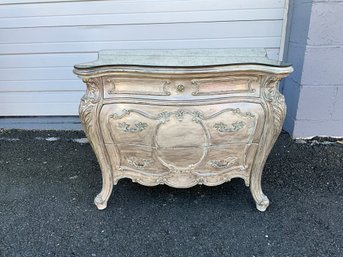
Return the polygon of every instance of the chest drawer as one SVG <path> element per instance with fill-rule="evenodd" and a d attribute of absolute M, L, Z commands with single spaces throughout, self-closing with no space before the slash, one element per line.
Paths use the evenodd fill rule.
<path fill-rule="evenodd" d="M 128 171 L 133 171 L 154 176 L 167 175 L 170 173 L 195 173 L 201 175 L 208 175 L 213 176 L 228 172 L 240 172 L 243 174 L 247 172 L 251 169 L 254 155 L 258 146 L 257 144 L 234 144 L 227 146 L 213 146 L 205 148 L 201 147 L 159 148 L 158 149 L 150 147 L 119 144 L 115 145 L 106 143 L 106 147 L 111 156 L 118 156 L 118 158 L 111 158 L 112 164 L 117 170 Z"/>
<path fill-rule="evenodd" d="M 119 95 L 137 95 L 160 96 L 168 96 L 171 94 L 170 89 L 171 81 L 168 79 L 155 78 L 135 77 L 126 78 L 124 77 L 117 77 L 108 76 L 104 77 L 103 76 L 104 98 L 106 99 L 115 97 Z"/>
<path fill-rule="evenodd" d="M 120 103 L 104 105 L 100 113 L 101 125 L 101 129 L 105 143 L 139 145 L 143 145 L 153 147 L 172 148 L 181 147 L 207 147 L 213 145 L 223 144 L 248 143 L 258 143 L 263 128 L 264 120 L 264 113 L 262 108 L 259 104 L 251 103 L 234 103 L 218 104 L 199 106 L 168 106 Z"/>
<path fill-rule="evenodd" d="M 138 77 L 132 77 L 128 78 L 115 76 L 107 76 L 103 78 L 104 92 L 104 98 L 107 99 L 122 95 L 160 97 L 164 97 L 165 100 L 180 99 L 186 100 L 192 98 L 228 96 L 259 96 L 260 92 L 260 81 L 258 76 L 230 75 L 231 76 L 209 77 L 189 77 L 184 78 Z"/>

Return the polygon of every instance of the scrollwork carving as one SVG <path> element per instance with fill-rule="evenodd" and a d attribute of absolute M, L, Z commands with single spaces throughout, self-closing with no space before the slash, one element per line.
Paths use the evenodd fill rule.
<path fill-rule="evenodd" d="M 79 115 L 85 131 L 87 135 L 88 135 L 92 127 L 95 120 L 94 117 L 95 113 L 95 109 L 100 99 L 100 92 L 99 85 L 102 81 L 98 78 L 92 78 L 88 79 L 83 79 L 83 82 L 87 84 L 87 88 L 86 92 L 81 99 L 79 107 Z"/>
<path fill-rule="evenodd" d="M 195 123 L 198 123 L 202 120 L 204 120 L 204 114 L 198 111 L 193 111 L 192 113 L 191 111 L 192 119 Z"/>
<path fill-rule="evenodd" d="M 130 114 L 131 111 L 129 110 L 123 109 L 121 114 L 113 113 L 108 117 L 111 119 L 121 119 L 126 116 Z"/>
<path fill-rule="evenodd" d="M 111 166 L 106 156 L 105 151 L 105 147 L 102 141 L 98 121 L 98 113 L 100 109 L 101 104 L 101 100 L 102 82 L 101 78 L 95 77 L 93 78 L 84 78 L 83 81 L 87 85 L 87 89 L 85 94 L 81 99 L 79 107 L 79 116 L 85 132 L 96 155 L 98 159 L 102 173 L 103 183 L 102 189 L 100 193 L 95 197 L 94 202 L 98 209 L 105 209 L 107 205 L 107 201 L 112 191 L 113 185 L 113 180 Z"/>
<path fill-rule="evenodd" d="M 128 158 L 127 159 L 128 164 L 138 169 L 142 170 L 146 167 L 154 163 L 153 159 L 149 159 L 139 158 L 133 156 Z"/>
<path fill-rule="evenodd" d="M 230 167 L 237 159 L 237 157 L 229 157 L 224 160 L 210 160 L 206 163 L 209 165 L 217 169 L 226 169 Z"/>
<path fill-rule="evenodd" d="M 169 112 L 164 111 L 166 112 L 162 112 L 158 114 L 158 118 L 157 118 L 161 124 L 163 124 L 169 121 L 170 119 L 170 117 L 172 114 L 173 113 Z"/>
<path fill-rule="evenodd" d="M 171 94 L 171 92 L 169 90 L 169 86 L 171 82 L 168 80 L 167 80 L 163 82 L 163 91 L 166 96 L 170 96 Z"/>
<path fill-rule="evenodd" d="M 276 77 L 266 77 L 264 81 L 263 82 L 263 88 L 262 95 L 266 102 L 270 105 L 271 109 L 271 114 L 273 117 L 273 123 L 274 127 L 273 131 L 276 136 L 280 133 L 285 116 L 286 112 L 286 106 L 284 97 L 279 91 L 279 84 L 280 78 Z"/>
<path fill-rule="evenodd" d="M 106 82 L 110 84 L 111 86 L 110 90 L 108 90 L 108 94 L 115 94 L 116 88 L 115 79 L 111 78 L 107 78 L 106 81 Z"/>
<path fill-rule="evenodd" d="M 197 184 L 201 185 L 206 183 L 206 180 L 202 177 L 197 177 L 196 180 Z"/>
<path fill-rule="evenodd" d="M 134 124 L 134 127 L 131 127 L 131 125 L 124 122 L 120 123 L 118 123 L 118 128 L 124 132 L 129 133 L 135 133 L 143 131 L 148 125 L 147 123 L 139 122 Z"/>
<path fill-rule="evenodd" d="M 223 133 L 226 132 L 235 132 L 240 130 L 245 127 L 245 122 L 241 121 L 236 121 L 238 122 L 235 122 L 230 125 L 224 124 L 223 122 L 215 123 L 213 127 L 218 131 Z"/>
<path fill-rule="evenodd" d="M 156 184 L 166 184 L 168 181 L 169 180 L 165 177 L 161 176 L 159 177 L 155 180 L 156 182 Z"/>
<path fill-rule="evenodd" d="M 165 166 L 169 168 L 170 173 L 192 173 L 193 170 L 194 172 L 195 166 L 196 165 L 191 164 L 184 168 L 180 168 L 170 164 L 164 163 L 166 162 L 161 161 L 164 165 Z"/>
<path fill-rule="evenodd" d="M 180 120 L 180 122 L 183 121 L 185 115 L 185 111 L 183 110 L 179 110 L 177 111 L 176 111 L 175 115 L 179 122 Z"/>
<path fill-rule="evenodd" d="M 132 113 L 137 113 L 147 118 L 154 120 L 158 120 L 160 122 L 159 123 L 163 124 L 170 121 L 170 117 L 174 114 L 177 119 L 177 120 L 181 122 L 184 118 L 186 114 L 191 115 L 192 119 L 195 123 L 199 123 L 203 120 L 207 120 L 215 117 L 222 114 L 223 113 L 229 111 L 233 113 L 238 116 L 242 117 L 251 118 L 255 118 L 255 115 L 250 112 L 243 112 L 238 108 L 232 109 L 234 108 L 229 108 L 208 116 L 205 116 L 202 112 L 198 111 L 194 111 L 182 109 L 177 110 L 172 112 L 164 111 L 155 115 L 151 115 L 144 112 L 140 110 L 130 109 L 131 110 L 123 109 L 122 108 L 121 114 L 115 113 L 110 114 L 109 117 L 111 119 L 121 119 L 131 114 Z M 242 125 L 237 123 L 237 126 Z"/>

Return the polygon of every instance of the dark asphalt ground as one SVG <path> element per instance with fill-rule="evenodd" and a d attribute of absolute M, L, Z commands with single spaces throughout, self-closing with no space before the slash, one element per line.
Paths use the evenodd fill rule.
<path fill-rule="evenodd" d="M 84 137 L 83 132 L 43 131 L 12 131 L 0 131 L 0 256 L 117 256 L 121 257 L 162 256 L 209 256 L 343 256 L 343 145 L 335 143 L 318 144 L 314 141 L 303 143 L 296 143 L 286 134 L 281 135 L 266 164 L 263 180 L 264 191 L 271 201 L 269 209 L 263 213 L 256 210 L 253 200 L 248 189 L 240 178 L 216 187 L 197 186 L 189 189 L 174 189 L 166 186 L 144 187 L 127 180 L 121 180 L 115 187 L 106 210 L 98 211 L 93 204 L 93 199 L 101 187 L 101 176 L 98 164 L 89 144 L 80 144 L 71 140 Z M 46 137 L 59 137 L 58 141 L 47 141 Z"/>

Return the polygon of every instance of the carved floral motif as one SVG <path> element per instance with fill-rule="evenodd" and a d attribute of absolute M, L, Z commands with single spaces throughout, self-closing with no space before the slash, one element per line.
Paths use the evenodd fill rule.
<path fill-rule="evenodd" d="M 172 113 L 168 112 L 164 111 L 166 112 L 163 112 L 159 113 L 157 118 L 159 121 L 159 122 L 163 124 L 169 121 L 170 119 L 170 117 Z"/>
<path fill-rule="evenodd" d="M 198 123 L 202 120 L 204 120 L 204 114 L 199 111 L 193 111 L 192 113 L 191 111 L 192 119 L 195 123 Z"/>
<path fill-rule="evenodd" d="M 131 127 L 131 125 L 124 122 L 120 123 L 118 123 L 118 128 L 124 132 L 129 133 L 135 133 L 143 131 L 148 125 L 147 123 L 139 122 L 134 124 L 134 127 Z"/>
<path fill-rule="evenodd" d="M 175 115 L 179 122 L 180 120 L 180 122 L 183 121 L 185 115 L 185 111 L 183 110 L 179 110 L 177 111 L 176 111 Z"/>
<path fill-rule="evenodd" d="M 238 122 L 235 122 L 230 125 L 224 124 L 223 122 L 217 123 L 215 123 L 213 127 L 218 131 L 223 133 L 226 132 L 234 132 L 238 131 L 244 127 L 245 126 L 245 122 L 241 121 L 236 121 Z"/>

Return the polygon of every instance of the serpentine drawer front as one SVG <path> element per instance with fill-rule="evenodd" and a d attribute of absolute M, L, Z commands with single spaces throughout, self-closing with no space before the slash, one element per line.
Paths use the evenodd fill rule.
<path fill-rule="evenodd" d="M 269 206 L 269 200 L 262 192 L 261 177 L 264 164 L 269 153 L 280 132 L 285 115 L 285 105 L 283 96 L 278 92 L 278 82 L 293 70 L 291 66 L 267 59 L 264 50 L 256 49 L 194 49 L 192 50 L 134 50 L 100 51 L 98 60 L 92 63 L 76 65 L 74 71 L 87 85 L 87 91 L 80 103 L 80 116 L 83 126 L 100 164 L 103 178 L 103 187 L 100 193 L 95 199 L 95 203 L 100 210 L 106 208 L 113 186 L 121 178 L 130 178 L 135 182 L 149 186 L 164 184 L 178 188 L 185 188 L 200 184 L 211 186 L 218 185 L 237 177 L 242 178 L 250 188 L 258 210 L 263 211 Z"/>

